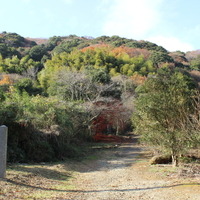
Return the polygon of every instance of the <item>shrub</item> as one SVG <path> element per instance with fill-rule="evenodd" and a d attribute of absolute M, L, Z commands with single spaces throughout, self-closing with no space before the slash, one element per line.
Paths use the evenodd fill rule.
<path fill-rule="evenodd" d="M 55 98 L 43 97 L 38 95 L 31 97 L 25 92 L 21 94 L 14 90 L 6 94 L 6 98 L 4 102 L 0 102 L 0 123 L 9 126 L 8 143 L 8 162 L 31 162 L 54 161 L 59 159 L 63 159 L 67 157 L 73 157 L 81 154 L 79 149 L 76 144 L 78 144 L 80 140 L 85 140 L 88 138 L 89 134 L 87 123 L 89 118 L 87 110 L 85 110 L 78 104 L 67 104 Z"/>
<path fill-rule="evenodd" d="M 160 147 L 162 151 L 171 154 L 172 158 L 173 165 L 177 165 L 178 158 L 179 154 L 186 150 L 190 146 L 192 134 L 188 132 L 187 128 L 188 122 L 188 117 L 193 113 L 192 104 L 192 100 L 193 90 L 195 85 L 190 77 L 180 72 L 174 71 L 170 71 L 169 69 L 165 69 L 160 71 L 158 75 L 151 77 L 141 86 L 137 89 L 138 95 L 139 95 L 136 101 L 136 111 L 134 115 L 133 122 L 136 127 L 136 132 L 142 134 L 143 140 L 149 144 Z"/>

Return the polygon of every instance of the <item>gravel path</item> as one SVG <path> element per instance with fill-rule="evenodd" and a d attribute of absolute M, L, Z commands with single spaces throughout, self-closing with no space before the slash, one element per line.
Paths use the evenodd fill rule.
<path fill-rule="evenodd" d="M 196 179 L 193 185 L 190 180 L 186 180 L 175 177 L 160 176 L 156 175 L 148 164 L 147 158 L 141 156 L 143 153 L 139 146 L 133 143 L 119 145 L 119 147 L 111 150 L 104 151 L 100 159 L 93 161 L 89 161 L 79 168 L 79 171 L 77 177 L 74 181 L 74 183 L 79 192 L 74 194 L 74 197 L 70 198 L 76 200 L 147 200 L 151 199 L 155 200 L 200 200 L 200 185 L 196 184 L 200 182 L 200 180 Z"/>

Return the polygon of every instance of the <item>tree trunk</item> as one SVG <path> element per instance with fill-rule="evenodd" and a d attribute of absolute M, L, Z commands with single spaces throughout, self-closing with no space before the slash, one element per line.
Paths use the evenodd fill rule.
<path fill-rule="evenodd" d="M 172 154 L 172 165 L 173 167 L 177 167 L 178 165 L 178 156 L 174 154 Z"/>
<path fill-rule="evenodd" d="M 117 127 L 116 134 L 118 137 L 119 133 L 119 121 L 117 119 Z"/>

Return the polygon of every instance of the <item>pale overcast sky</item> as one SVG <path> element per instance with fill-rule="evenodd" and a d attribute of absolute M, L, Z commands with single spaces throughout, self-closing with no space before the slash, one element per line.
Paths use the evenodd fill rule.
<path fill-rule="evenodd" d="M 147 40 L 163 46 L 170 51 L 180 50 L 185 51 L 200 49 L 200 11 L 199 13 L 200 4 L 200 0 L 1 0 L 0 15 L 0 31 L 15 32 L 25 37 L 38 37 L 47 38 L 55 35 L 58 36 L 66 36 L 71 34 L 75 34 L 79 36 L 89 36 L 96 37 L 104 35 L 110 36 L 115 35 L 131 39 L 142 40 Z"/>

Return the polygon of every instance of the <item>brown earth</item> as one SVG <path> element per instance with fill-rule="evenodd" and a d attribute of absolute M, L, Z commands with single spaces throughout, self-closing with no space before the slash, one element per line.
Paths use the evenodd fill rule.
<path fill-rule="evenodd" d="M 44 163 L 40 165 L 20 165 L 10 166 L 7 173 L 7 179 L 0 180 L 0 199 L 58 199 L 62 200 L 66 199 L 71 200 L 147 200 L 200 200 L 200 175 L 184 176 L 182 168 L 173 168 L 169 165 L 149 166 L 149 154 L 147 150 L 134 142 L 130 143 L 117 144 L 113 144 L 104 150 L 100 150 L 89 156 L 83 161 L 70 161 L 63 163 L 46 164 Z"/>
<path fill-rule="evenodd" d="M 200 200 L 200 177 L 189 177 L 179 176 L 180 168 L 173 168 L 169 165 L 149 166 L 149 158 L 144 155 L 148 154 L 139 146 L 133 143 L 121 145 L 119 148 L 104 152 L 102 159 L 101 159 L 86 163 L 85 169 L 82 166 L 74 182 L 79 191 L 72 199 L 81 200 L 132 200 L 147 200 L 151 199 L 156 200 Z"/>

